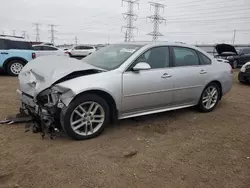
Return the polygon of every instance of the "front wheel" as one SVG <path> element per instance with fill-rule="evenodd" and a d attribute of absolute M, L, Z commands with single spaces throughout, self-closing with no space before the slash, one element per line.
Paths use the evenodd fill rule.
<path fill-rule="evenodd" d="M 203 92 L 200 99 L 198 107 L 199 107 L 200 111 L 205 112 L 209 112 L 213 110 L 217 105 L 219 101 L 220 92 L 221 92 L 219 87 L 218 84 L 214 83 L 212 83 L 207 86 L 206 87 Z"/>
<path fill-rule="evenodd" d="M 91 94 L 84 94 L 79 97 L 70 103 L 70 104 L 67 108 L 62 110 L 61 117 L 61 124 L 63 129 L 68 136 L 75 140 L 84 140 L 96 137 L 102 133 L 105 127 L 108 123 L 109 117 L 109 107 L 105 100 L 97 95 Z"/>
<path fill-rule="evenodd" d="M 18 76 L 24 66 L 24 62 L 20 60 L 14 60 L 10 62 L 9 62 L 7 66 L 7 73 L 12 76 Z"/>

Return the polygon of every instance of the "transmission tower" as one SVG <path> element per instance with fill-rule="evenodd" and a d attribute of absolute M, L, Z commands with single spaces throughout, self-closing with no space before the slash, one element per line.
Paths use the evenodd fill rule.
<path fill-rule="evenodd" d="M 79 44 L 78 43 L 78 38 L 79 37 L 75 36 L 75 45 Z"/>
<path fill-rule="evenodd" d="M 13 34 L 14 37 L 16 33 L 16 30 L 12 30 Z"/>
<path fill-rule="evenodd" d="M 42 24 L 38 23 L 34 23 L 33 25 L 35 26 L 36 40 L 36 42 L 40 42 L 40 31 L 39 26 Z"/>
<path fill-rule="evenodd" d="M 134 35 L 133 31 L 136 29 L 137 31 L 137 29 L 134 25 L 134 21 L 136 21 L 138 17 L 139 16 L 134 13 L 134 5 L 138 5 L 138 9 L 139 8 L 139 4 L 138 1 L 140 0 L 122 0 L 122 7 L 124 2 L 126 2 L 128 5 L 128 9 L 126 13 L 123 13 L 123 16 L 126 21 L 127 19 L 127 23 L 126 25 L 122 27 L 122 32 L 124 28 L 125 30 L 126 28 L 125 35 L 125 42 L 128 42 L 132 40 L 133 39 L 134 41 Z"/>
<path fill-rule="evenodd" d="M 162 24 L 160 23 L 165 22 L 166 24 L 166 19 L 165 19 L 161 16 L 160 15 L 160 10 L 164 11 L 164 9 L 165 5 L 159 3 L 153 2 L 149 2 L 150 6 L 150 11 L 153 6 L 154 10 L 154 15 L 149 16 L 146 18 L 150 19 L 151 22 L 153 22 L 153 31 L 147 35 L 151 35 L 153 37 L 152 39 L 153 41 L 157 41 L 159 36 L 163 36 L 164 35 L 159 32 L 159 24 Z"/>
<path fill-rule="evenodd" d="M 22 37 L 25 38 L 26 38 L 26 31 L 22 31 Z"/>
<path fill-rule="evenodd" d="M 51 33 L 50 40 L 51 38 L 51 43 L 54 45 L 56 37 L 55 36 L 55 31 L 56 33 L 55 29 L 56 25 L 52 24 L 49 25 L 50 29 L 49 32 Z"/>

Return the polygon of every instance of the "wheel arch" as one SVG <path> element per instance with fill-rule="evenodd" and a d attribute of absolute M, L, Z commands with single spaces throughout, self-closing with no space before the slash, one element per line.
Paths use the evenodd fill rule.
<path fill-rule="evenodd" d="M 10 63 L 12 61 L 16 60 L 20 60 L 26 64 L 29 62 L 25 59 L 21 57 L 11 57 L 7 59 L 6 59 L 3 64 L 4 69 L 6 70 L 8 63 Z"/>
<path fill-rule="evenodd" d="M 220 81 L 216 80 L 213 80 L 209 82 L 204 88 L 205 89 L 209 84 L 214 83 L 218 85 L 220 90 L 219 96 L 219 100 L 221 100 L 223 94 L 222 85 Z"/>
<path fill-rule="evenodd" d="M 72 101 L 76 98 L 80 97 L 81 95 L 88 94 L 93 94 L 97 95 L 102 98 L 106 101 L 109 107 L 110 113 L 110 122 L 113 123 L 118 119 L 118 113 L 117 104 L 113 96 L 109 93 L 105 91 L 98 89 L 94 89 L 90 90 L 84 91 L 76 95 Z"/>

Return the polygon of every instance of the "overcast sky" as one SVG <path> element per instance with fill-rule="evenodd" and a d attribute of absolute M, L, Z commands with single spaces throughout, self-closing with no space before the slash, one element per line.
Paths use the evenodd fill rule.
<path fill-rule="evenodd" d="M 41 23 L 40 30 L 40 37 L 42 41 L 49 41 L 49 29 L 48 24 L 53 24 L 57 25 L 56 44 L 73 43 L 76 35 L 78 38 L 78 43 L 96 43 L 117 42 L 124 41 L 124 33 L 121 32 L 121 26 L 126 25 L 126 21 L 122 18 L 122 13 L 127 11 L 127 4 L 125 3 L 121 6 L 121 0 L 0 0 L 0 33 L 12 34 L 14 29 L 16 34 L 20 36 L 22 31 L 27 31 L 30 40 L 35 40 L 35 27 L 32 25 L 35 21 Z M 233 31 L 236 30 L 236 38 L 235 43 L 246 43 L 250 44 L 250 0 L 166 0 L 156 1 L 166 5 L 165 10 L 161 14 L 166 20 L 166 24 L 160 24 L 160 31 L 164 36 L 159 38 L 159 40 L 170 41 L 181 41 L 189 43 L 213 43 L 226 42 L 231 43 L 233 38 Z M 146 34 L 152 31 L 153 25 L 148 20 L 146 23 L 146 17 L 154 13 L 150 8 L 147 0 L 139 0 L 139 9 L 134 8 L 135 13 L 139 16 L 135 24 L 139 31 L 134 31 L 134 40 L 150 40 L 153 38 Z"/>

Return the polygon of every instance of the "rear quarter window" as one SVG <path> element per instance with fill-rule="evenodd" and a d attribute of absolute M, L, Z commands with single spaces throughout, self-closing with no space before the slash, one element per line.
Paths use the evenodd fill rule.
<path fill-rule="evenodd" d="M 199 52 L 200 59 L 201 61 L 201 65 L 210 65 L 211 63 L 211 59 L 205 55 L 203 53 Z"/>

